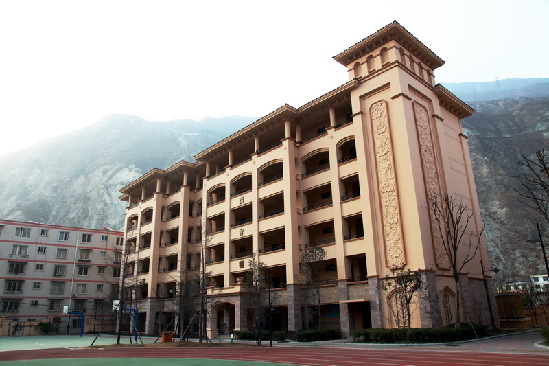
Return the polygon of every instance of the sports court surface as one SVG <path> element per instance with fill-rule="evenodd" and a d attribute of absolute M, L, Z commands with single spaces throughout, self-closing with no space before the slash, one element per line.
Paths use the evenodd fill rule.
<path fill-rule="evenodd" d="M 265 347 L 140 347 L 130 346 L 128 338 L 124 340 L 127 346 L 117 347 L 79 348 L 89 346 L 94 337 L 57 336 L 43 337 L 0 337 L 0 366 L 105 366 L 109 365 L 126 366 L 164 365 L 207 366 L 217 365 L 226 366 L 308 365 L 312 366 L 347 365 L 473 365 L 510 365 L 545 366 L 549 365 L 549 349 L 537 347 L 533 344 L 542 338 L 538 333 L 527 333 L 511 336 L 450 345 L 445 344 L 396 346 L 392 345 L 366 345 L 346 343 L 300 344 L 291 343 L 275 344 L 273 348 Z M 99 338 L 97 344 L 109 345 L 117 341 L 114 337 Z M 155 338 L 145 338 L 144 341 L 154 342 Z"/>

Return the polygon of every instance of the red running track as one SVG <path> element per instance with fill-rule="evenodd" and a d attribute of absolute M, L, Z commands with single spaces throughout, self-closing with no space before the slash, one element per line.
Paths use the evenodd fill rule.
<path fill-rule="evenodd" d="M 475 351 L 436 351 L 399 348 L 386 350 L 337 347 L 276 347 L 270 348 L 238 347 L 224 348 L 198 347 L 180 348 L 116 348 L 94 349 L 67 349 L 61 348 L 26 351 L 9 351 L 0 353 L 0 361 L 11 361 L 37 359 L 66 358 L 189 358 L 259 361 L 300 365 L 386 365 L 465 365 L 469 366 L 482 365 L 503 365 L 524 366 L 549 365 L 549 352 L 513 353 L 499 353 Z"/>

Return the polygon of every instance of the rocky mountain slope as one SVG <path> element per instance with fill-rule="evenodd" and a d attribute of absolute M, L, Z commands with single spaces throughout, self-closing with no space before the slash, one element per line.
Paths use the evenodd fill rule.
<path fill-rule="evenodd" d="M 182 159 L 192 161 L 193 155 L 255 120 L 253 117 L 229 117 L 199 121 L 181 120 L 166 122 L 150 122 L 134 116 L 117 115 L 108 117 L 84 129 L 40 143 L 30 148 L 0 157 L 0 218 L 95 228 L 109 227 L 121 229 L 125 205 L 118 200 L 120 188 L 155 167 L 164 168 Z M 549 79 L 528 80 L 515 79 L 489 83 L 466 83 L 445 85 L 460 97 L 470 102 L 476 113 L 462 122 L 469 140 L 472 161 L 492 264 L 504 269 L 507 277 L 527 273 L 544 273 L 540 245 L 527 243 L 526 239 L 534 226 L 526 217 L 524 207 L 507 187 L 513 182 L 511 178 L 516 172 L 522 154 L 530 155 L 549 144 Z M 501 99 L 501 95 L 527 95 L 531 97 Z M 500 100 L 474 101 L 484 97 L 491 98 L 500 95 Z"/>
<path fill-rule="evenodd" d="M 109 227 L 120 230 L 123 221 L 124 205 L 118 198 L 120 188 L 155 167 L 167 167 L 182 159 L 192 161 L 192 156 L 254 120 L 250 117 L 209 118 L 198 122 L 191 120 L 180 120 L 168 122 L 151 122 L 134 116 L 117 115 L 106 118 L 86 128 L 38 144 L 30 148 L 0 157 L 0 217 L 7 219 L 94 228 Z"/>

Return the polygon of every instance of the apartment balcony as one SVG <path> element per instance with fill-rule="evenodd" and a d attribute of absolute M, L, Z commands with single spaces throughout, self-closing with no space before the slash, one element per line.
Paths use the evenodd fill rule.
<path fill-rule="evenodd" d="M 335 237 L 332 237 L 324 239 L 314 241 L 304 244 L 305 249 L 306 248 L 309 248 L 321 246 L 335 243 Z"/>

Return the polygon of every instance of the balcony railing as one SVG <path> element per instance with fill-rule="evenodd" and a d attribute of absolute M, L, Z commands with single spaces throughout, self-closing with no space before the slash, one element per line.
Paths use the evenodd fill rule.
<path fill-rule="evenodd" d="M 303 212 L 307 212 L 313 210 L 323 207 L 328 206 L 333 204 L 332 200 L 327 200 L 329 201 L 322 202 L 309 206 L 303 208 Z"/>
<path fill-rule="evenodd" d="M 305 139 L 301 140 L 301 144 L 303 144 L 315 139 L 319 137 L 327 134 L 327 131 L 325 127 L 318 129 L 316 134 L 308 137 Z"/>
<path fill-rule="evenodd" d="M 285 244 L 283 243 L 281 244 L 273 244 L 269 247 L 264 248 L 259 250 L 260 253 L 266 253 L 281 250 L 285 250 Z"/>
<path fill-rule="evenodd" d="M 232 197 L 248 192 L 252 190 L 252 189 L 251 185 L 250 187 L 240 188 L 242 189 L 237 190 L 233 193 L 231 194 L 231 198 Z"/>
<path fill-rule="evenodd" d="M 258 184 L 259 187 L 262 186 L 266 185 L 272 182 L 277 181 L 283 178 L 283 174 L 281 174 L 269 178 L 259 183 Z"/>
<path fill-rule="evenodd" d="M 325 164 L 327 165 L 321 167 L 307 172 L 302 174 L 302 178 L 308 177 L 308 176 L 325 171 L 330 169 L 330 168 L 329 164 Z"/>
<path fill-rule="evenodd" d="M 366 281 L 368 280 L 367 275 L 355 275 L 355 276 L 347 278 L 347 282 L 357 282 Z"/>
<path fill-rule="evenodd" d="M 282 145 L 282 141 L 280 141 L 278 142 L 263 148 L 258 149 L 257 153 L 260 154 L 262 154 L 268 151 L 278 147 Z"/>
<path fill-rule="evenodd" d="M 338 164 L 342 164 L 348 161 L 355 160 L 357 158 L 356 154 L 350 154 L 352 155 L 345 156 L 338 160 Z"/>
<path fill-rule="evenodd" d="M 215 201 L 213 201 L 207 202 L 207 206 L 209 207 L 225 201 L 225 198 L 224 197 Z"/>
<path fill-rule="evenodd" d="M 341 196 L 341 201 L 343 202 L 360 196 L 360 192 L 354 192 L 348 195 Z"/>
<path fill-rule="evenodd" d="M 321 245 L 333 243 L 335 242 L 335 237 L 325 239 L 311 242 L 305 244 L 305 248 L 309 248 L 314 247 Z"/>
<path fill-rule="evenodd" d="M 344 240 L 349 240 L 353 239 L 362 238 L 364 237 L 364 232 L 359 232 L 351 234 L 347 235 L 344 235 Z"/>
<path fill-rule="evenodd" d="M 251 217 L 249 218 L 242 219 L 232 224 L 231 223 L 231 227 L 235 227 L 243 225 L 248 223 L 252 221 L 252 219 Z"/>
<path fill-rule="evenodd" d="M 208 229 L 206 233 L 209 234 L 213 234 L 224 231 L 226 229 L 223 227 L 219 227 L 214 230 L 210 229 Z"/>
<path fill-rule="evenodd" d="M 233 255 L 231 255 L 231 259 L 247 257 L 248 256 L 250 256 L 254 253 L 251 251 L 243 251 L 245 252 L 240 252 Z"/>
<path fill-rule="evenodd" d="M 284 213 L 284 209 L 278 209 L 280 210 L 275 210 L 264 214 L 259 216 L 259 219 L 263 219 L 266 218 L 280 214 Z"/>

